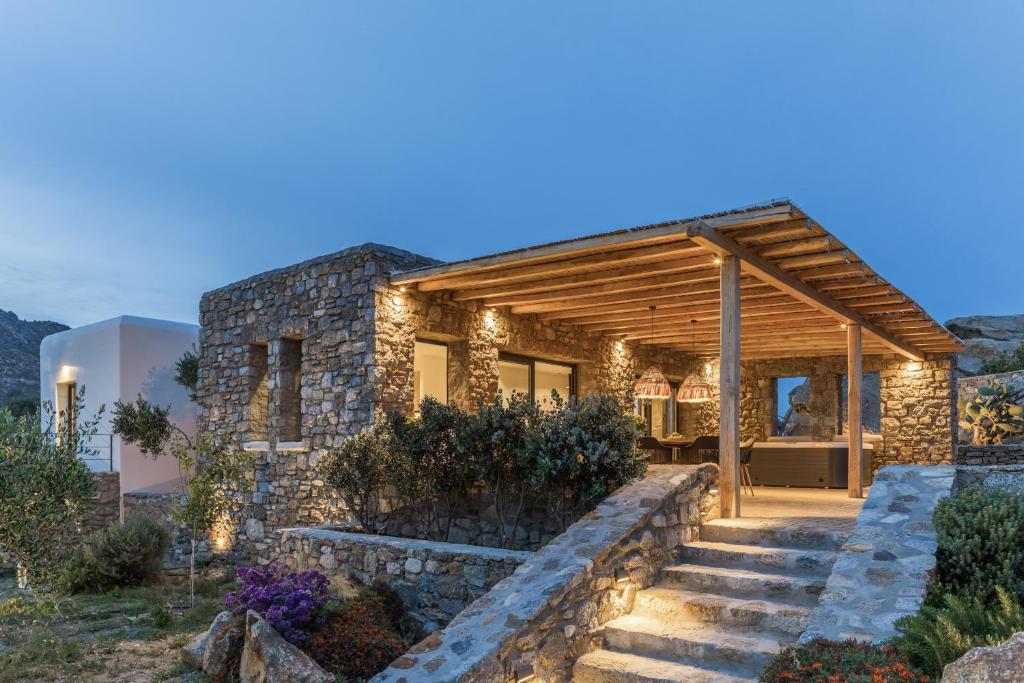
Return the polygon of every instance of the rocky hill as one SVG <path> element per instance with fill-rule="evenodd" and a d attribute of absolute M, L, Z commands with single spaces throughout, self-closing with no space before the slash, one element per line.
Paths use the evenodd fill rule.
<path fill-rule="evenodd" d="M 976 372 L 983 360 L 1005 351 L 1011 351 L 1024 341 L 1024 314 L 999 316 L 968 316 L 951 319 L 945 323 L 946 327 L 963 341 L 967 348 L 959 357 L 959 366 L 969 372 Z"/>
<path fill-rule="evenodd" d="M 39 394 L 39 349 L 41 340 L 48 335 L 68 329 L 68 326 L 53 321 L 30 321 L 20 320 L 14 313 L 0 309 L 0 406 L 13 398 L 22 397 L 38 398 Z"/>

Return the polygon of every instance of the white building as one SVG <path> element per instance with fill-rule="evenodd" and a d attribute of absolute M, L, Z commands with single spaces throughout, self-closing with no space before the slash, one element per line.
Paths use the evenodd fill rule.
<path fill-rule="evenodd" d="M 106 409 L 91 445 L 98 454 L 88 462 L 93 471 L 119 472 L 120 494 L 138 491 L 161 492 L 177 490 L 180 485 L 180 475 L 176 460 L 167 454 L 156 458 L 142 454 L 137 447 L 121 443 L 120 438 L 112 434 L 111 421 L 115 401 L 130 402 L 140 395 L 153 404 L 170 408 L 170 419 L 191 436 L 196 431 L 196 411 L 186 389 L 175 383 L 176 361 L 198 343 L 198 325 L 132 316 L 119 317 L 68 330 L 45 337 L 40 345 L 40 399 L 50 401 L 59 412 L 78 389 L 85 388 L 85 415 L 92 416 L 102 404 Z"/>

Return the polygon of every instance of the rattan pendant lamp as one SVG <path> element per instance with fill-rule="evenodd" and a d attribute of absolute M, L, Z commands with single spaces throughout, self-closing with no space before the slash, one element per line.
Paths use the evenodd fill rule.
<path fill-rule="evenodd" d="M 699 373 L 691 373 L 679 388 L 676 397 L 677 402 L 684 403 L 699 403 L 708 402 L 713 400 L 713 393 L 711 387 L 703 378 Z M 696 320 L 691 320 L 691 327 L 694 353 L 696 351 Z"/>
<path fill-rule="evenodd" d="M 658 368 L 651 365 L 637 380 L 634 386 L 634 398 L 642 400 L 666 400 L 671 398 L 672 394 L 671 387 L 663 374 Z M 654 344 L 654 313 L 656 306 L 650 306 L 651 316 L 651 343 Z"/>

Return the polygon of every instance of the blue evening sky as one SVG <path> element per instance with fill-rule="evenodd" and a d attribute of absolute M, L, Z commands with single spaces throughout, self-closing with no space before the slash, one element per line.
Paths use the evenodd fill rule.
<path fill-rule="evenodd" d="M 447 261 L 620 227 L 686 217 L 788 195 L 942 321 L 955 315 L 1019 313 L 1024 154 L 1024 2 L 976 2 L 527 2 L 0 2 L 0 309 L 77 325 L 123 313 L 196 321 L 200 293 L 255 273 L 367 241 L 385 242 Z"/>

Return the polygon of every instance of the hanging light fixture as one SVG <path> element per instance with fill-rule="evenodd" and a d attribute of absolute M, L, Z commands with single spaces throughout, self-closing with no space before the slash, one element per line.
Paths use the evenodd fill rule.
<path fill-rule="evenodd" d="M 677 402 L 686 403 L 699 403 L 708 402 L 713 400 L 713 392 L 710 385 L 703 379 L 702 375 L 695 373 L 691 373 L 679 388 L 676 395 Z M 691 320 L 691 327 L 694 353 L 696 353 L 696 320 Z"/>
<path fill-rule="evenodd" d="M 671 398 L 672 394 L 671 387 L 661 371 L 652 365 L 639 377 L 634 385 L 634 398 L 644 400 L 665 400 Z M 654 314 L 655 306 L 650 306 L 651 316 L 651 343 L 654 344 Z"/>

